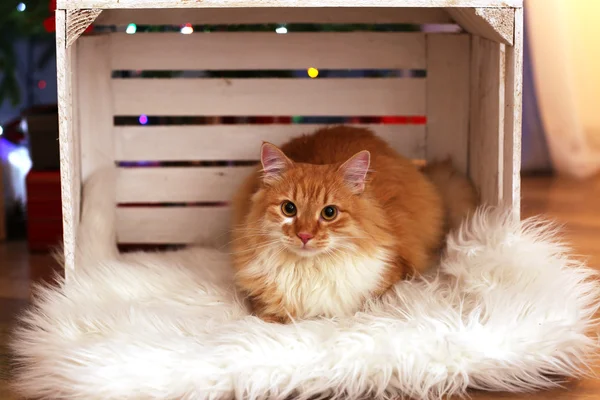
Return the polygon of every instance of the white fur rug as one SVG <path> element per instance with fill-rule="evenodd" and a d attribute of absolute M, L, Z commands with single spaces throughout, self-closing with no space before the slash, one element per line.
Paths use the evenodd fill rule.
<path fill-rule="evenodd" d="M 417 398 L 437 398 L 447 394 L 462 394 L 469 388 L 502 391 L 521 391 L 552 387 L 563 376 L 581 377 L 597 349 L 597 339 L 589 336 L 600 293 L 593 272 L 566 254 L 567 249 L 556 240 L 554 230 L 536 221 L 516 222 L 507 213 L 479 212 L 461 232 L 450 239 L 440 274 L 430 279 L 401 283 L 380 303 L 372 304 L 368 311 L 347 319 L 302 321 L 291 325 L 268 324 L 250 315 L 233 289 L 228 255 L 213 249 L 197 248 L 165 253 L 138 253 L 118 256 L 114 247 L 112 200 L 107 176 L 96 175 L 84 190 L 88 200 L 84 204 L 78 267 L 59 288 L 41 288 L 34 306 L 23 318 L 13 346 L 19 366 L 15 384 L 24 396 L 48 399 L 149 399 L 308 398 L 318 395 L 350 399 L 362 397 L 388 398 L 400 394 Z"/>

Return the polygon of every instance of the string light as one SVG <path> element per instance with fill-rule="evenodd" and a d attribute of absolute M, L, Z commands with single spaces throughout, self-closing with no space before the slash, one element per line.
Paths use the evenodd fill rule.
<path fill-rule="evenodd" d="M 307 73 L 310 78 L 314 78 L 313 79 L 317 77 L 319 73 L 318 69 L 311 67 L 309 69 L 308 67 Z"/>
<path fill-rule="evenodd" d="M 22 2 L 18 4 L 16 8 L 17 8 L 17 11 L 22 12 L 26 10 L 26 4 Z"/>
<path fill-rule="evenodd" d="M 277 34 L 286 34 L 288 31 L 286 27 L 284 26 L 280 26 L 275 29 L 275 30 Z"/>
<path fill-rule="evenodd" d="M 181 27 L 181 28 L 180 32 L 183 34 L 191 34 L 195 31 L 194 30 L 191 24 L 189 23 L 186 24 Z"/>
<path fill-rule="evenodd" d="M 46 88 L 47 84 L 48 83 L 44 80 L 40 80 L 39 82 L 38 80 L 38 88 L 42 90 Z"/>
<path fill-rule="evenodd" d="M 4 127 L 0 126 L 0 136 L 2 136 L 3 132 L 3 128 Z"/>
<path fill-rule="evenodd" d="M 137 30 L 137 25 L 134 23 L 129 23 L 126 29 L 126 33 L 129 34 L 135 34 Z"/>
<path fill-rule="evenodd" d="M 25 176 L 32 166 L 32 162 L 29 156 L 28 149 L 20 147 L 9 153 L 7 158 L 9 163 L 13 166 L 17 168 Z"/>
<path fill-rule="evenodd" d="M 148 117 L 145 115 L 141 115 L 139 118 L 139 123 L 142 125 L 146 125 L 148 122 Z"/>

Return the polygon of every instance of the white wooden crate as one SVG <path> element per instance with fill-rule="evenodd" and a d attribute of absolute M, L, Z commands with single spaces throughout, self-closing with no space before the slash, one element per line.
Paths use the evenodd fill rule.
<path fill-rule="evenodd" d="M 74 268 L 82 182 L 96 169 L 122 161 L 256 161 L 262 139 L 278 144 L 296 135 L 315 130 L 319 125 L 211 125 L 115 126 L 114 116 L 158 115 L 163 116 L 385 116 L 390 115 L 427 116 L 426 125 L 367 125 L 407 157 L 430 160 L 451 156 L 459 168 L 469 174 L 487 203 L 512 205 L 518 213 L 520 190 L 519 176 L 520 162 L 523 0 L 212 0 L 194 1 L 172 0 L 57 0 L 57 52 L 65 258 L 67 268 Z M 185 243 L 222 237 L 228 227 L 228 208 L 220 204 L 229 200 L 236 185 L 249 172 L 249 167 L 184 166 L 180 167 L 120 168 L 117 193 L 119 203 L 195 203 L 191 206 L 148 207 L 136 206 L 118 208 L 118 241 L 130 243 Z M 459 23 L 465 33 L 377 32 L 307 32 L 282 35 L 260 32 L 231 32 L 185 35 L 174 33 L 106 33 L 80 37 L 82 31 L 95 20 L 100 25 L 122 25 L 132 22 L 145 25 L 292 23 Z M 114 70 L 280 70 L 305 69 L 312 66 L 322 69 L 361 69 L 426 70 L 425 78 L 255 79 L 192 78 L 186 79 L 129 79 L 111 78 Z"/>

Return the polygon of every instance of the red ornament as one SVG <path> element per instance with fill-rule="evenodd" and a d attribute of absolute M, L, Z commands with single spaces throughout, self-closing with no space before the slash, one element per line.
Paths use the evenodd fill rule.
<path fill-rule="evenodd" d="M 56 25 L 55 16 L 53 15 L 44 20 L 43 25 L 46 31 L 50 33 L 53 32 L 55 32 L 56 28 Z"/>
<path fill-rule="evenodd" d="M 56 31 L 56 27 L 55 12 L 57 8 L 57 0 L 49 0 L 49 10 L 51 14 L 49 17 L 44 20 L 43 25 L 45 30 L 50 33 Z M 93 25 L 89 25 L 83 33 L 88 33 L 93 31 Z"/>

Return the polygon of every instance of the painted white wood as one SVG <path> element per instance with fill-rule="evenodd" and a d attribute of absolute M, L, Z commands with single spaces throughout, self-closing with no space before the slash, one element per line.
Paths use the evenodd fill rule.
<path fill-rule="evenodd" d="M 201 160 L 258 160 L 262 140 L 280 145 L 297 136 L 313 132 L 324 125 L 299 125 L 217 125 L 195 126 L 127 126 L 115 127 L 116 159 L 120 161 L 137 161 L 152 160 L 156 161 Z M 421 159 L 425 158 L 425 125 L 353 125 L 371 129 L 407 158 Z"/>
<path fill-rule="evenodd" d="M 516 9 L 515 16 L 514 46 L 506 48 L 506 84 L 504 142 L 503 165 L 503 200 L 505 205 L 512 207 L 513 213 L 520 216 L 520 195 L 521 187 L 520 180 L 521 158 L 522 101 L 523 71 L 523 9 Z"/>
<path fill-rule="evenodd" d="M 74 57 L 72 48 L 67 48 L 66 41 L 66 10 L 56 10 L 56 52 L 57 74 L 57 90 L 59 122 L 59 136 L 60 160 L 62 213 L 63 223 L 63 246 L 65 273 L 67 278 L 76 265 L 75 252 L 80 213 L 81 179 L 80 172 L 81 168 L 78 153 L 79 142 L 77 133 L 74 128 L 73 117 L 72 88 L 72 61 Z"/>
<path fill-rule="evenodd" d="M 470 55 L 470 35 L 442 35 L 434 34 L 427 36 L 427 134 L 426 157 L 428 161 L 442 160 L 449 157 L 461 172 L 466 173 L 468 161 L 469 103 Z"/>
<path fill-rule="evenodd" d="M 120 33 L 111 35 L 111 66 L 113 70 L 201 70 L 300 69 L 311 67 L 326 69 L 425 69 L 425 35 L 421 33 L 397 32 L 303 32 L 284 34 L 277 34 L 273 32 L 218 32 L 187 35 L 176 33 L 142 33 L 131 35 Z"/>
<path fill-rule="evenodd" d="M 119 243 L 130 243 L 179 244 L 196 243 L 210 245 L 222 245 L 228 242 L 228 233 L 230 229 L 230 211 L 228 207 L 119 207 L 116 212 L 117 218 L 117 239 Z"/>
<path fill-rule="evenodd" d="M 274 115 L 341 116 L 372 115 L 384 116 L 395 115 L 425 115 L 425 79 L 402 78 L 294 79 L 201 79 L 113 79 L 112 84 L 114 99 L 114 111 L 116 115 L 169 115 L 176 116 L 207 115 L 234 116 L 239 115 L 270 116 Z"/>
<path fill-rule="evenodd" d="M 276 7 L 523 7 L 523 0 L 229 0 L 225 3 L 221 0 L 186 1 L 182 0 L 57 0 L 57 9 L 71 9 L 94 8 L 103 9 L 118 8 L 226 8 L 244 8 L 265 7 L 269 8 Z"/>
<path fill-rule="evenodd" d="M 333 24 L 356 23 L 377 23 L 381 24 L 402 23 L 410 23 L 414 24 L 433 23 L 437 24 L 450 23 L 451 19 L 445 10 L 433 8 L 386 8 L 382 7 L 370 8 L 313 8 L 296 7 L 292 8 L 259 8 L 249 12 L 246 8 L 177 9 L 107 10 L 100 15 L 94 25 L 126 25 L 133 22 L 139 25 L 179 25 L 187 23 L 196 24 L 248 24 L 271 23 L 314 23 Z"/>
<path fill-rule="evenodd" d="M 79 9 L 75 10 L 67 10 L 67 37 L 66 41 L 67 47 L 70 47 L 80 36 L 95 20 L 102 11 L 97 9 Z"/>
<path fill-rule="evenodd" d="M 514 15 L 515 9 L 511 8 L 448 8 L 447 11 L 457 23 L 470 33 L 475 34 L 496 42 L 512 45 L 513 41 L 514 21 Z"/>
<path fill-rule="evenodd" d="M 503 198 L 503 150 L 504 146 L 505 54 L 505 46 L 480 37 L 474 36 L 472 40 L 471 69 L 471 109 L 469 143 L 469 168 L 470 176 L 478 189 L 483 203 L 494 205 L 502 204 Z"/>
<path fill-rule="evenodd" d="M 119 169 L 117 188 L 117 202 L 122 203 L 146 203 L 169 202 L 173 203 L 190 202 L 216 202 L 229 201 L 243 181 L 257 167 L 169 167 L 165 168 L 155 167 L 148 168 L 123 168 Z"/>
<path fill-rule="evenodd" d="M 110 91 L 111 73 L 110 65 L 109 38 L 104 35 L 82 37 L 76 42 L 77 50 L 78 97 L 80 100 L 77 104 L 79 123 L 79 129 L 81 133 L 81 161 L 82 177 L 84 181 L 96 170 L 102 167 L 109 166 L 114 163 L 113 124 L 112 95 Z"/>

